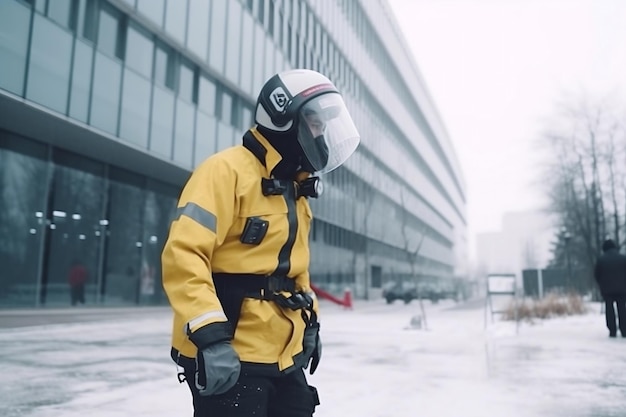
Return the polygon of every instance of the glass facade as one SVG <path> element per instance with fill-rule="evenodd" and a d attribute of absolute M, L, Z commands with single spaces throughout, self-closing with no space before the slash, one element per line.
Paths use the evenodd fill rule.
<path fill-rule="evenodd" d="M 0 306 L 64 306 L 70 304 L 69 271 L 76 262 L 82 264 L 87 270 L 85 304 L 125 305 L 130 304 L 159 304 L 165 301 L 158 279 L 160 273 L 159 254 L 167 234 L 167 226 L 174 216 L 179 188 L 138 175 L 4 131 L 0 131 L 0 211 L 0 232 L 4 238 L 0 240 Z"/>
<path fill-rule="evenodd" d="M 185 175 L 167 176 L 168 169 L 187 174 L 211 154 L 237 144 L 253 120 L 256 95 L 266 79 L 278 71 L 302 66 L 325 73 L 340 89 L 362 135 L 362 145 L 345 165 L 325 177 L 325 196 L 312 202 L 315 218 L 311 236 L 313 282 L 334 292 L 350 286 L 357 297 L 372 297 L 387 280 L 413 276 L 441 280 L 465 275 L 467 253 L 464 184 L 452 146 L 413 62 L 409 59 L 384 1 L 240 0 L 5 0 L 0 2 L 0 102 L 24 118 L 0 118 L 0 271 L 0 308 L 4 305 L 68 305 L 67 271 L 74 262 L 81 262 L 89 272 L 85 302 L 103 305 L 165 303 L 159 280 L 159 256 Z M 20 119 L 51 128 L 34 129 Z"/>

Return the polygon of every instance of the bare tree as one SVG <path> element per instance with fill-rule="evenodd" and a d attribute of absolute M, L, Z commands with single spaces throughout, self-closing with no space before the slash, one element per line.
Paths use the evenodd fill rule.
<path fill-rule="evenodd" d="M 413 217 L 409 211 L 407 205 L 404 186 L 400 189 L 401 205 L 401 233 L 404 245 L 404 249 L 410 267 L 411 277 L 415 284 L 417 289 L 417 296 L 425 330 L 428 329 L 427 319 L 418 278 L 419 274 L 418 267 L 420 257 L 420 253 L 425 235 L 425 227 L 417 229 L 411 226 L 411 217 Z"/>
<path fill-rule="evenodd" d="M 554 121 L 550 130 L 545 132 L 543 137 L 548 143 L 556 156 L 547 167 L 545 174 L 546 181 L 549 185 L 548 195 L 551 203 L 551 208 L 560 218 L 561 225 L 568 230 L 572 237 L 568 245 L 567 255 L 571 257 L 573 267 L 589 275 L 599 254 L 602 243 L 608 236 L 613 236 L 619 243 L 623 234 L 626 207 L 621 208 L 619 201 L 626 201 L 626 171 L 623 164 L 617 161 L 624 161 L 624 130 L 620 129 L 619 118 L 615 113 L 615 109 L 606 102 L 595 104 L 584 98 L 574 102 L 574 106 L 568 105 Z"/>

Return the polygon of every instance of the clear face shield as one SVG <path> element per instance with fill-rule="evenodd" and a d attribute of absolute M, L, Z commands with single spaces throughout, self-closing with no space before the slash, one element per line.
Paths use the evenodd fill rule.
<path fill-rule="evenodd" d="M 307 101 L 301 108 L 298 117 L 298 140 L 303 150 L 309 166 L 303 166 L 303 169 L 320 174 L 328 173 L 343 164 L 356 149 L 360 141 L 359 134 L 340 94 L 336 93 L 326 93 Z"/>

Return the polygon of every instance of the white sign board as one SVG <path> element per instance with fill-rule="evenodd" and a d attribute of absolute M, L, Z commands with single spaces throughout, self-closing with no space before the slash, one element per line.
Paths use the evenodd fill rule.
<path fill-rule="evenodd" d="M 493 294 L 515 294 L 516 286 L 516 279 L 515 275 L 501 274 L 492 274 L 487 276 L 487 287 L 488 293 Z"/>

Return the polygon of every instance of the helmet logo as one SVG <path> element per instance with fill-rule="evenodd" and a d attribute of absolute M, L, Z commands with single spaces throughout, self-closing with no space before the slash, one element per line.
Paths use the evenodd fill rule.
<path fill-rule="evenodd" d="M 288 96 L 282 87 L 277 87 L 270 95 L 270 100 L 277 111 L 279 112 L 283 112 L 288 102 Z"/>

